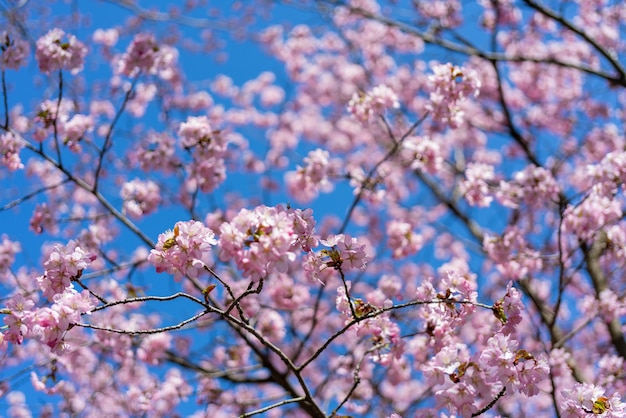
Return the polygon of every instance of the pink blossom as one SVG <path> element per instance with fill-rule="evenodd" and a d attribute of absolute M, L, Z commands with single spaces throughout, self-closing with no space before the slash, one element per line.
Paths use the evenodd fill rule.
<path fill-rule="evenodd" d="M 93 130 L 94 124 L 92 117 L 86 115 L 76 114 L 67 122 L 62 125 L 61 133 L 64 138 L 63 141 L 66 146 L 71 150 L 75 152 L 80 152 L 81 150 L 79 143 L 83 138 L 86 133 Z"/>
<path fill-rule="evenodd" d="M 5 166 L 11 171 L 15 171 L 24 167 L 20 159 L 19 154 L 24 145 L 23 140 L 11 132 L 0 134 L 0 163 Z"/>
<path fill-rule="evenodd" d="M 224 147 L 225 145 L 219 131 L 215 130 L 211 125 L 208 117 L 204 116 L 200 116 L 198 117 L 189 117 L 186 121 L 181 123 L 178 130 L 178 135 L 181 139 L 181 143 L 184 148 L 192 148 L 199 145 L 206 145 L 216 151 L 224 151 Z"/>
<path fill-rule="evenodd" d="M 8 273 L 11 266 L 15 260 L 15 255 L 21 251 L 21 246 L 19 242 L 11 241 L 6 234 L 2 234 L 0 244 L 0 278 L 4 277 L 4 274 Z"/>
<path fill-rule="evenodd" d="M 140 33 L 136 35 L 124 54 L 119 57 L 118 66 L 118 71 L 127 76 L 134 76 L 137 72 L 141 72 L 149 74 L 158 74 L 163 80 L 172 80 L 174 73 L 173 67 L 176 63 L 178 57 L 178 53 L 176 49 L 172 47 L 158 43 L 153 35 L 149 33 Z"/>
<path fill-rule="evenodd" d="M 421 249 L 424 244 L 422 236 L 414 232 L 410 224 L 405 222 L 394 220 L 387 223 L 388 246 L 392 249 L 392 256 L 395 258 L 403 258 L 416 253 Z"/>
<path fill-rule="evenodd" d="M 530 165 L 523 170 L 515 173 L 509 182 L 501 181 L 496 195 L 498 200 L 507 207 L 516 208 L 522 203 L 534 208 L 540 207 L 550 203 L 554 203 L 558 202 L 560 189 L 558 184 L 550 172 L 544 168 Z"/>
<path fill-rule="evenodd" d="M 495 179 L 494 168 L 492 165 L 481 163 L 468 163 L 465 173 L 466 179 L 461 182 L 459 186 L 460 191 L 471 206 L 488 207 L 493 199 L 489 190 L 489 183 Z"/>
<path fill-rule="evenodd" d="M 177 168 L 178 164 L 175 146 L 175 139 L 170 136 L 166 133 L 159 133 L 150 131 L 143 137 L 137 147 L 132 150 L 129 157 L 134 161 L 137 161 L 141 169 L 146 172 L 162 171 L 166 173 L 170 173 Z"/>
<path fill-rule="evenodd" d="M 123 212 L 134 218 L 139 218 L 155 211 L 161 201 L 160 190 L 159 185 L 152 181 L 143 181 L 139 179 L 134 179 L 131 181 L 124 183 L 121 189 L 120 195 L 124 201 L 123 208 Z"/>
<path fill-rule="evenodd" d="M 144 116 L 147 108 L 150 103 L 155 97 L 157 93 L 157 88 L 155 84 L 149 83 L 138 83 L 134 90 L 134 94 L 131 100 L 130 99 L 127 105 L 129 113 L 138 118 Z"/>
<path fill-rule="evenodd" d="M 149 335 L 143 338 L 139 347 L 137 350 L 137 355 L 140 360 L 153 365 L 159 364 L 164 359 L 166 350 L 170 349 L 172 342 L 172 336 L 165 333 L 155 334 Z"/>
<path fill-rule="evenodd" d="M 307 287 L 295 282 L 287 274 L 278 274 L 275 279 L 272 280 L 269 291 L 269 294 L 276 305 L 279 309 L 295 310 L 307 304 L 310 298 L 309 291 Z"/>
<path fill-rule="evenodd" d="M 12 69 L 16 70 L 25 65 L 30 52 L 30 47 L 27 41 L 14 37 L 6 31 L 2 31 L 0 34 L 0 69 Z"/>
<path fill-rule="evenodd" d="M 290 262 L 295 261 L 297 254 L 302 247 L 307 245 L 309 232 L 301 229 L 302 216 L 297 216 L 299 212 L 291 209 L 285 209 L 280 206 L 276 207 L 258 206 L 252 211 L 243 208 L 230 222 L 223 223 L 220 228 L 220 258 L 225 261 L 234 260 L 245 276 L 255 281 L 267 276 L 269 271 L 285 272 Z"/>
<path fill-rule="evenodd" d="M 112 28 L 110 29 L 96 29 L 93 34 L 92 38 L 94 43 L 101 44 L 105 46 L 110 48 L 114 46 L 118 42 L 119 33 L 117 29 Z"/>
<path fill-rule="evenodd" d="M 58 28 L 54 28 L 36 42 L 36 56 L 41 72 L 48 73 L 58 70 L 70 70 L 72 74 L 76 74 L 82 70 L 87 49 L 83 43 L 77 40 L 75 36 L 67 34 L 62 30 Z"/>
<path fill-rule="evenodd" d="M 626 404 L 622 402 L 619 394 L 615 393 L 611 396 L 605 396 L 605 389 L 595 385 L 586 383 L 576 383 L 572 389 L 567 388 L 562 389 L 561 393 L 564 398 L 563 404 L 561 407 L 561 417 L 568 418 L 586 417 L 591 418 L 599 415 L 609 418 L 621 418 L 626 417 Z"/>
<path fill-rule="evenodd" d="M 328 247 L 333 247 L 333 250 L 326 250 L 326 254 L 330 257 L 330 261 L 326 262 L 328 267 L 348 269 L 353 269 L 364 270 L 369 259 L 365 251 L 366 247 L 364 244 L 359 244 L 357 238 L 344 234 L 330 235 L 325 239 L 319 241 L 324 245 Z"/>
<path fill-rule="evenodd" d="M 286 335 L 286 325 L 282 316 L 276 311 L 268 309 L 264 309 L 257 315 L 255 327 L 263 336 L 272 342 L 276 343 L 282 340 Z"/>
<path fill-rule="evenodd" d="M 136 35 L 124 54 L 120 59 L 120 72 L 128 76 L 133 76 L 135 71 L 140 71 L 149 72 L 153 71 L 157 64 L 159 50 L 159 46 L 156 40 L 152 34 L 145 33 L 141 33 Z"/>
<path fill-rule="evenodd" d="M 55 295 L 63 293 L 71 284 L 71 279 L 80 277 L 82 271 L 86 268 L 95 260 L 96 256 L 85 252 L 76 242 L 71 241 L 65 246 L 55 245 L 44 263 L 45 271 L 44 275 L 37 278 L 38 285 L 48 299 L 52 301 Z"/>
<path fill-rule="evenodd" d="M 199 221 L 187 221 L 185 222 L 177 222 L 173 230 L 160 234 L 155 248 L 151 250 L 148 260 L 156 267 L 157 272 L 167 271 L 175 275 L 178 279 L 182 276 L 188 276 L 196 279 L 204 270 L 205 263 L 207 263 L 211 247 L 217 244 L 213 231 L 205 226 Z"/>
<path fill-rule="evenodd" d="M 409 137 L 403 144 L 404 153 L 407 155 L 409 164 L 412 169 L 419 169 L 431 174 L 438 174 L 442 168 L 444 160 L 441 145 L 429 138 L 423 137 Z"/>
<path fill-rule="evenodd" d="M 362 123 L 367 123 L 372 121 L 375 117 L 383 115 L 385 110 L 390 109 L 398 109 L 400 106 L 397 96 L 391 88 L 385 85 L 378 85 L 366 93 L 354 93 L 348 105 L 348 111 Z"/>
<path fill-rule="evenodd" d="M 58 229 L 56 222 L 51 209 L 46 203 L 42 203 L 37 205 L 30 220 L 30 229 L 37 234 L 41 234 L 46 230 L 51 233 L 55 233 Z"/>
<path fill-rule="evenodd" d="M 598 230 L 608 224 L 621 218 L 622 214 L 621 204 L 617 199 L 607 196 L 602 192 L 601 185 L 594 185 L 589 195 L 577 205 L 568 205 L 564 212 L 563 230 L 567 232 L 572 233 L 584 240 L 591 238 Z"/>
<path fill-rule="evenodd" d="M 543 261 L 538 252 L 530 247 L 526 241 L 522 232 L 518 227 L 508 227 L 501 236 L 484 235 L 483 243 L 483 247 L 492 260 L 497 263 L 496 267 L 506 279 L 520 279 L 526 276 L 530 272 L 539 271 L 543 265 Z"/>
<path fill-rule="evenodd" d="M 304 159 L 304 167 L 298 166 L 295 172 L 288 172 L 285 176 L 287 186 L 292 196 L 300 202 L 307 202 L 315 198 L 320 191 L 326 193 L 332 191 L 333 185 L 330 180 L 338 170 L 337 161 L 331 161 L 329 152 L 320 148 L 310 152 Z"/>
<path fill-rule="evenodd" d="M 428 77 L 428 90 L 430 94 L 427 110 L 431 112 L 433 119 L 448 125 L 452 128 L 456 128 L 460 126 L 463 121 L 464 113 L 462 109 L 462 103 L 472 96 L 478 96 L 481 83 L 475 71 L 471 69 L 455 66 L 450 63 L 445 64 L 433 64 L 432 67 L 433 74 Z"/>

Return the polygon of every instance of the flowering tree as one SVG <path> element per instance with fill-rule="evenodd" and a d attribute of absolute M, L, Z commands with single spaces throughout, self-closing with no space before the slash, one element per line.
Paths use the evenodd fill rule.
<path fill-rule="evenodd" d="M 163 11 L 144 8 L 139 2 L 113 0 L 101 6 L 125 16 L 113 25 L 99 27 L 98 12 L 78 2 L 69 14 L 28 2 L 9 1 L 3 12 L 0 53 L 2 103 L 0 115 L 1 210 L 0 265 L 2 326 L 0 391 L 8 416 L 171 416 L 452 417 L 489 416 L 626 417 L 626 273 L 626 229 L 623 184 L 626 180 L 626 65 L 620 58 L 626 51 L 620 32 L 626 24 L 626 5 L 608 0 L 551 1 L 525 0 L 438 1 L 312 0 L 276 5 L 266 1 L 233 3 L 232 10 L 213 9 L 200 0 Z M 277 69 L 266 71 L 263 62 L 248 60 L 259 76 L 237 85 L 225 56 L 235 39 L 244 39 L 248 48 L 260 47 Z M 191 75 L 198 65 L 211 69 L 209 75 Z"/>

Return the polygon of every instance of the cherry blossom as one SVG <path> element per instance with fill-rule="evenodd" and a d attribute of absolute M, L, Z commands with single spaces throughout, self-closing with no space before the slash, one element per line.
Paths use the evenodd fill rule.
<path fill-rule="evenodd" d="M 5 69 L 12 69 L 17 70 L 25 64 L 30 53 L 30 45 L 24 40 L 16 37 L 6 31 L 2 31 L 0 34 L 0 68 Z"/>
<path fill-rule="evenodd" d="M 177 222 L 173 229 L 159 235 L 159 238 L 155 248 L 151 250 L 148 260 L 155 265 L 157 272 L 169 271 L 179 277 L 182 275 L 187 275 L 191 277 L 196 277 L 204 270 L 205 262 L 209 261 L 208 259 L 211 247 L 218 244 L 213 231 L 197 221 L 189 221 L 185 222 Z"/>
<path fill-rule="evenodd" d="M 430 92 L 429 103 L 426 108 L 433 113 L 433 118 L 444 123 L 449 124 L 453 128 L 459 127 L 463 120 L 464 112 L 461 106 L 464 101 L 473 96 L 478 96 L 481 85 L 476 73 L 472 69 L 462 68 L 448 63 L 446 64 L 436 64 L 432 65 L 433 74 L 428 77 L 428 89 Z"/>
<path fill-rule="evenodd" d="M 87 50 L 84 44 L 77 39 L 74 35 L 66 34 L 62 29 L 54 28 L 36 42 L 36 56 L 40 70 L 45 73 L 63 69 L 68 70 L 74 75 L 82 71 Z"/>
<path fill-rule="evenodd" d="M 369 417 L 578 416 L 624 417 L 626 219 L 626 134 L 626 44 L 619 38 L 626 11 L 620 1 L 580 0 L 563 8 L 536 0 L 398 2 L 390 0 L 207 3 L 193 0 L 171 5 L 136 2 L 52 2 L 45 6 L 9 1 L 0 18 L 0 216 L 1 352 L 0 394 L 9 416 Z"/>

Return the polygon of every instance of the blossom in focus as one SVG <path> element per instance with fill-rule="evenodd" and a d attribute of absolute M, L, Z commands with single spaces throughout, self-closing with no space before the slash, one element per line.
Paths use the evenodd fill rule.
<path fill-rule="evenodd" d="M 182 275 L 186 275 L 193 278 L 197 278 L 204 269 L 205 263 L 208 262 L 208 258 L 211 247 L 217 244 L 214 232 L 209 228 L 205 226 L 202 222 L 192 220 L 177 222 L 173 230 L 160 234 L 155 248 L 151 250 L 148 260 L 156 267 L 157 272 L 167 271 L 174 274 L 177 279 Z"/>

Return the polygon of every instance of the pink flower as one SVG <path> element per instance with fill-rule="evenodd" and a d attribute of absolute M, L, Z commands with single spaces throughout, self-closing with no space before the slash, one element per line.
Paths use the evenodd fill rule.
<path fill-rule="evenodd" d="M 517 350 L 519 342 L 508 335 L 496 334 L 487 341 L 487 346 L 479 356 L 479 367 L 485 374 L 487 382 L 494 384 L 502 384 L 517 391 L 521 392 L 527 396 L 533 396 L 539 393 L 539 385 L 549 377 L 549 369 L 547 361 L 544 357 L 537 358 L 525 350 Z"/>
<path fill-rule="evenodd" d="M 308 245 L 309 233 L 305 228 L 303 232 L 301 222 L 305 219 L 298 215 L 299 211 L 284 208 L 280 206 L 276 207 L 259 206 L 252 211 L 243 208 L 230 222 L 223 223 L 220 228 L 220 258 L 225 261 L 234 260 L 245 276 L 255 280 L 265 277 L 273 270 L 280 272 L 287 271 L 288 264 L 296 259 L 296 255 L 304 246 Z"/>
<path fill-rule="evenodd" d="M 601 416 L 604 418 L 622 418 L 626 417 L 626 405 L 621 400 L 620 395 L 616 392 L 611 397 L 605 396 L 605 389 L 595 385 L 586 383 L 576 383 L 572 389 L 564 389 L 560 392 L 564 398 L 561 409 L 563 418 L 572 418 L 585 417 L 592 418 L 596 416 Z"/>
<path fill-rule="evenodd" d="M 172 80 L 175 74 L 174 66 L 178 57 L 178 53 L 175 48 L 165 45 L 160 45 L 152 34 L 146 33 L 139 33 L 134 38 L 124 54 L 119 58 L 118 67 L 118 71 L 127 76 L 134 76 L 137 72 L 141 72 L 149 74 L 158 74 L 163 80 Z"/>
<path fill-rule="evenodd" d="M 433 74 L 428 77 L 428 84 L 427 88 L 430 93 L 429 102 L 426 109 L 431 112 L 431 116 L 437 121 L 447 124 L 452 128 L 458 127 L 463 121 L 464 113 L 460 105 L 471 96 L 478 96 L 481 83 L 475 71 L 468 68 L 464 68 L 448 64 L 435 64 L 432 66 Z"/>
<path fill-rule="evenodd" d="M 96 29 L 93 34 L 92 38 L 94 43 L 103 45 L 110 48 L 114 46 L 117 42 L 119 37 L 119 33 L 117 29 Z"/>
<path fill-rule="evenodd" d="M 196 279 L 204 269 L 205 263 L 207 263 L 211 247 L 217 244 L 217 241 L 212 230 L 204 226 L 200 221 L 177 222 L 173 230 L 160 234 L 155 248 L 151 250 L 148 260 L 156 267 L 157 272 L 167 271 L 174 274 L 178 280 L 182 274 Z"/>
<path fill-rule="evenodd" d="M 63 69 L 70 70 L 72 74 L 76 74 L 82 70 L 87 49 L 83 43 L 77 40 L 75 36 L 71 35 L 66 35 L 64 31 L 58 28 L 54 28 L 36 42 L 36 58 L 38 62 L 40 70 L 45 73 Z"/>
<path fill-rule="evenodd" d="M 165 333 L 160 333 L 158 334 L 153 334 L 146 336 L 141 340 L 141 344 L 137 350 L 137 356 L 140 360 L 149 364 L 156 365 L 160 363 L 164 359 L 166 350 L 170 349 L 172 341 L 172 335 Z"/>
<path fill-rule="evenodd" d="M 0 34 L 0 69 L 12 69 L 16 70 L 25 65 L 28 56 L 30 52 L 30 48 L 29 43 L 21 39 L 13 37 L 7 31 L 2 31 Z"/>
<path fill-rule="evenodd" d="M 21 246 L 19 242 L 15 242 L 10 240 L 6 234 L 2 234 L 0 244 L 0 277 L 1 279 L 6 272 L 7 274 L 9 269 L 15 260 L 15 255 L 21 251 Z"/>
<path fill-rule="evenodd" d="M 532 208 L 542 207 L 550 203 L 558 203 L 560 187 L 550 172 L 544 168 L 530 165 L 523 170 L 515 173 L 509 182 L 501 181 L 496 195 L 499 201 L 506 206 L 512 208 L 517 208 L 522 202 Z"/>
<path fill-rule="evenodd" d="M 175 154 L 175 139 L 165 133 L 152 132 L 148 132 L 142 139 L 136 148 L 132 150 L 129 158 L 138 162 L 140 168 L 146 172 L 161 171 L 168 173 L 173 171 L 179 163 Z"/>
<path fill-rule="evenodd" d="M 95 260 L 96 256 L 85 252 L 75 241 L 71 241 L 64 247 L 59 245 L 55 245 L 44 264 L 46 269 L 44 275 L 37 278 L 38 285 L 48 299 L 52 301 L 55 295 L 63 293 L 67 288 L 71 286 L 71 280 L 80 276 L 85 268 Z"/>
<path fill-rule="evenodd" d="M 72 117 L 72 119 L 60 126 L 61 135 L 64 137 L 63 142 L 68 148 L 74 152 L 81 152 L 81 147 L 79 143 L 87 132 L 93 130 L 94 122 L 91 116 L 77 114 Z"/>
<path fill-rule="evenodd" d="M 143 71 L 149 73 L 155 68 L 157 62 L 159 50 L 159 46 L 153 35 L 148 33 L 141 33 L 136 35 L 124 54 L 120 60 L 120 72 L 128 76 L 134 75 L 135 71 Z"/>
<path fill-rule="evenodd" d="M 442 168 L 444 160 L 442 153 L 443 151 L 440 144 L 427 137 L 409 137 L 403 144 L 404 153 L 408 156 L 410 167 L 416 170 L 422 170 L 431 174 L 439 174 Z"/>
<path fill-rule="evenodd" d="M 11 171 L 15 171 L 24 167 L 20 159 L 19 154 L 24 145 L 23 140 L 11 132 L 0 134 L 0 163 L 5 166 Z"/>
<path fill-rule="evenodd" d="M 329 152 L 318 148 L 310 152 L 304 159 L 304 167 L 298 166 L 295 172 L 288 172 L 285 176 L 287 186 L 292 196 L 297 200 L 301 202 L 307 202 L 315 198 L 320 191 L 325 192 L 329 192 L 333 190 L 333 185 L 329 179 L 333 177 L 338 170 L 338 161 L 331 161 Z"/>
<path fill-rule="evenodd" d="M 393 220 L 387 223 L 388 246 L 392 251 L 392 257 L 397 259 L 406 257 L 410 255 L 414 254 L 420 250 L 424 244 L 423 237 L 412 230 L 411 224 L 397 220 Z"/>
<path fill-rule="evenodd" d="M 385 85 L 379 85 L 366 93 L 354 93 L 347 107 L 348 111 L 358 120 L 363 123 L 370 123 L 375 117 L 383 115 L 385 110 L 390 109 L 398 109 L 400 106 L 397 96 L 392 89 Z"/>
<path fill-rule="evenodd" d="M 339 255 L 342 261 L 342 267 L 352 269 L 364 270 L 369 258 L 365 251 L 365 245 L 358 243 L 357 239 L 348 235 L 343 235 L 341 239 L 337 242 L 336 246 L 339 252 Z"/>
<path fill-rule="evenodd" d="M 255 327 L 263 336 L 272 342 L 276 343 L 281 341 L 286 335 L 286 325 L 282 316 L 276 311 L 268 309 L 262 309 L 257 316 Z"/>
<path fill-rule="evenodd" d="M 214 130 L 210 124 L 209 119 L 205 116 L 199 117 L 189 117 L 186 122 L 181 123 L 178 133 L 184 148 L 188 149 L 192 152 L 193 160 L 187 167 L 189 174 L 189 180 L 193 186 L 197 187 L 204 192 L 210 192 L 219 186 L 226 179 L 226 169 L 224 160 L 227 147 L 227 142 L 219 130 Z"/>
<path fill-rule="evenodd" d="M 51 233 L 55 233 L 59 230 L 55 219 L 50 208 L 46 203 L 42 203 L 37 205 L 30 220 L 30 229 L 34 231 L 37 234 L 41 234 L 46 230 Z"/>
<path fill-rule="evenodd" d="M 134 180 L 124 183 L 121 190 L 120 195 L 124 201 L 123 208 L 123 213 L 127 214 L 131 217 L 138 218 L 151 213 L 157 209 L 161 199 L 159 185 L 152 181 L 143 181 L 139 179 Z"/>
<path fill-rule="evenodd" d="M 460 182 L 459 187 L 460 192 L 471 206 L 488 207 L 493 199 L 489 190 L 489 183 L 493 181 L 495 177 L 493 166 L 485 163 L 468 163 L 465 173 L 466 179 Z"/>

